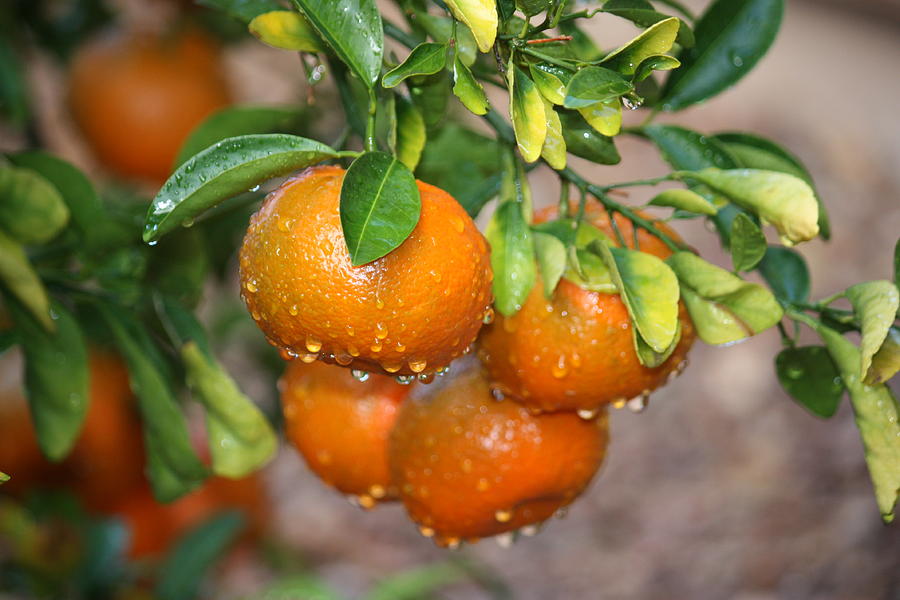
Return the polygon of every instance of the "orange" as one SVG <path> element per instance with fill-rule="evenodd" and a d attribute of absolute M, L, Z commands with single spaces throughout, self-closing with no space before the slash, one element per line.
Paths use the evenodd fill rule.
<path fill-rule="evenodd" d="M 694 328 L 682 304 L 680 309 L 681 339 L 671 356 L 660 366 L 651 369 L 640 364 L 634 349 L 630 322 L 626 308 L 618 295 L 586 290 L 563 278 L 550 301 L 545 298 L 540 282 L 536 284 L 520 311 L 509 317 L 498 316 L 481 338 L 479 354 L 495 388 L 535 411 L 577 410 L 587 417 L 606 403 L 623 404 L 626 400 L 639 397 L 642 404 L 650 392 L 662 385 L 673 372 L 679 372 L 695 337 Z M 663 259 L 671 254 L 671 250 L 660 240 L 643 229 L 638 229 L 639 249 Z M 607 213 L 600 207 L 590 207 L 585 215 L 589 222 L 612 237 L 613 233 Z M 616 219 L 620 232 L 630 247 L 633 243 L 633 229 L 630 221 L 617 214 Z M 555 209 L 548 209 L 536 216 L 539 223 L 555 217 Z M 677 236 L 664 223 L 656 223 L 659 228 L 677 240 Z"/>
<path fill-rule="evenodd" d="M 495 400 L 483 375 L 476 369 L 471 369 L 447 381 L 420 388 L 403 404 L 390 439 L 391 471 L 409 515 L 419 526 L 421 532 L 443 546 L 455 546 L 459 543 L 510 532 L 542 522 L 570 503 L 586 488 L 604 459 L 608 437 L 606 410 L 601 412 L 595 420 L 586 421 L 571 413 L 534 415 L 516 402 Z"/>
<path fill-rule="evenodd" d="M 281 348 L 285 357 L 300 357 L 305 363 L 321 359 L 354 369 L 400 375 L 426 377 L 465 353 L 491 311 L 491 273 L 487 243 L 465 211 L 450 195 L 428 184 L 417 182 L 421 197 L 421 217 L 411 234 L 399 247 L 383 257 L 362 266 L 352 266 L 341 226 L 338 201 L 345 170 L 335 166 L 314 167 L 290 179 L 269 195 L 252 219 L 240 251 L 241 294 L 250 312 L 271 343 Z"/>
<path fill-rule="evenodd" d="M 170 174 L 178 151 L 191 130 L 212 112 L 229 103 L 229 92 L 222 71 L 218 45 L 196 29 L 165 36 L 121 30 L 107 33 L 83 46 L 73 57 L 69 82 L 69 97 L 73 117 L 96 156 L 109 170 L 123 177 L 148 180 L 157 183 L 164 181 Z"/>
<path fill-rule="evenodd" d="M 286 424 L 286 436 L 299 451 L 310 468 L 324 481 L 343 493 L 353 495 L 364 508 L 371 508 L 378 500 L 396 499 L 396 491 L 390 479 L 387 455 L 387 441 L 400 406 L 410 389 L 385 376 L 369 375 L 365 381 L 359 381 L 347 370 L 319 363 L 307 364 L 295 362 L 290 364 L 281 382 L 281 398 Z"/>

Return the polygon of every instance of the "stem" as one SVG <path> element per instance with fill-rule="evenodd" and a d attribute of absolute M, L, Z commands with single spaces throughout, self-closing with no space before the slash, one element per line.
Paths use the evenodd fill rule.
<path fill-rule="evenodd" d="M 526 41 L 526 45 L 533 45 L 550 43 L 557 42 L 565 42 L 573 40 L 572 36 L 567 35 L 558 36 L 549 38 L 535 39 Z"/>
<path fill-rule="evenodd" d="M 561 218 L 567 218 L 569 214 L 569 198 L 570 186 L 569 182 L 560 180 L 560 191 L 558 209 L 558 213 Z"/>
<path fill-rule="evenodd" d="M 535 57 L 557 66 L 559 66 L 568 70 L 572 70 L 573 66 L 571 62 L 555 58 L 527 46 L 522 48 L 521 47 L 521 52 Z"/>
<path fill-rule="evenodd" d="M 417 39 L 410 34 L 404 31 L 394 23 L 382 17 L 384 33 L 388 36 L 411 49 L 419 43 Z"/>
<path fill-rule="evenodd" d="M 671 175 L 667 175 L 658 177 L 612 184 L 605 186 L 597 186 L 605 192 L 607 192 L 621 188 L 628 187 L 635 187 L 649 185 L 654 186 L 664 182 L 672 180 Z"/>

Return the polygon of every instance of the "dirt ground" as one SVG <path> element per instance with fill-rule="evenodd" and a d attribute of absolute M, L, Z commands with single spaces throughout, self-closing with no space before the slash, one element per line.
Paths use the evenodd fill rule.
<path fill-rule="evenodd" d="M 570 510 L 566 519 L 552 521 L 537 535 L 504 550 L 489 540 L 455 553 L 489 570 L 509 587 L 509 597 L 525 600 L 601 598 L 763 600 L 768 598 L 867 600 L 900 598 L 900 526 L 881 525 L 849 404 L 828 422 L 810 416 L 779 389 L 771 363 L 780 343 L 772 332 L 730 348 L 695 347 L 687 372 L 653 397 L 644 414 L 615 411 L 608 460 L 592 487 Z M 832 217 L 833 241 L 813 241 L 802 248 L 811 265 L 815 296 L 824 296 L 861 280 L 890 277 L 892 247 L 900 231 L 900 123 L 898 118 L 900 26 L 896 20 L 855 15 L 852 2 L 838 6 L 790 0 L 782 32 L 768 57 L 734 89 L 675 118 L 663 114 L 659 121 L 683 124 L 704 131 L 747 130 L 773 138 L 793 150 L 810 168 Z M 421 537 L 396 505 L 364 513 L 319 484 L 293 451 L 284 448 L 266 476 L 275 501 L 275 530 L 328 581 L 350 597 L 358 597 L 372 582 L 390 572 L 447 558 L 447 553 Z M 296 56 L 250 43 L 229 50 L 228 65 L 240 100 L 269 103 L 305 97 Z M 34 70 L 51 72 L 49 77 L 34 76 L 37 94 L 46 101 L 45 129 L 54 149 L 88 169 L 97 169 L 68 125 L 53 70 L 35 57 Z M 664 166 L 645 142 L 625 138 L 619 143 L 624 162 L 618 167 L 593 167 L 584 171 L 598 183 L 662 174 Z M 252 590 L 268 577 L 263 568 L 228 571 L 223 579 L 236 596 Z M 698 227 L 681 231 L 709 259 L 724 262 L 713 235 Z M 492 597 L 476 586 L 458 585 L 443 595 L 455 599 Z M 553 179 L 542 174 L 534 187 L 539 201 L 555 201 Z M 634 31 L 606 21 L 623 38 Z"/>

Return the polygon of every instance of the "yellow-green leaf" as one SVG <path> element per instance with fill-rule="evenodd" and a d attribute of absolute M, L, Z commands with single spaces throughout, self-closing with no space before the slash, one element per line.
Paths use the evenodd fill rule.
<path fill-rule="evenodd" d="M 556 237 L 546 233 L 534 232 L 534 247 L 543 285 L 544 294 L 546 298 L 551 298 L 556 287 L 566 268 L 566 249 L 563 243 Z"/>
<path fill-rule="evenodd" d="M 55 328 L 54 322 L 50 315 L 50 302 L 46 291 L 41 281 L 31 265 L 21 244 L 0 230 L 0 281 L 6 288 L 29 312 L 47 331 L 52 332 Z"/>
<path fill-rule="evenodd" d="M 573 73 L 561 67 L 544 63 L 534 63 L 529 66 L 532 79 L 539 90 L 544 97 L 555 105 L 562 105 L 565 99 L 567 83 L 571 80 Z"/>
<path fill-rule="evenodd" d="M 861 356 L 860 371 L 863 375 L 867 374 L 872 363 L 872 358 L 884 342 L 900 308 L 900 293 L 895 285 L 891 281 L 882 280 L 862 283 L 852 286 L 846 290 L 845 294 L 861 323 L 860 358 Z"/>
<path fill-rule="evenodd" d="M 248 25 L 249 32 L 269 46 L 282 49 L 314 53 L 324 51 L 323 45 L 314 29 L 303 15 L 294 11 L 273 11 L 258 15 Z"/>
<path fill-rule="evenodd" d="M 895 328 L 891 328 L 881 347 L 872 358 L 870 366 L 866 374 L 865 383 L 869 385 L 874 385 L 886 382 L 900 370 L 900 329 Z"/>
<path fill-rule="evenodd" d="M 525 72 L 515 65 L 511 65 L 508 74 L 512 91 L 510 95 L 510 111 L 518 148 L 523 158 L 528 162 L 533 162 L 540 158 L 542 149 L 547 133 L 547 123 L 543 99 L 537 88 Z"/>
<path fill-rule="evenodd" d="M 566 146 L 562 131 L 562 127 L 559 116 L 550 102 L 544 99 L 544 112 L 546 117 L 547 129 L 546 137 L 542 148 L 541 155 L 552 168 L 556 170 L 561 170 L 565 168 L 567 159 Z"/>
<path fill-rule="evenodd" d="M 396 96 L 397 137 L 396 146 L 396 155 L 399 161 L 412 171 L 417 167 L 426 143 L 426 126 L 420 110 L 408 100 L 401 96 Z"/>
<path fill-rule="evenodd" d="M 468 68 L 457 55 L 454 62 L 453 73 L 454 81 L 453 92 L 468 110 L 477 115 L 482 115 L 486 114 L 489 108 L 489 103 L 482 84 L 475 78 L 469 68 Z"/>
<path fill-rule="evenodd" d="M 496 37 L 498 25 L 498 18 L 495 0 L 446 0 L 447 5 L 455 17 L 467 25 L 471 31 L 481 52 L 490 52 Z"/>
<path fill-rule="evenodd" d="M 652 199 L 649 204 L 653 206 L 661 206 L 673 208 L 695 213 L 712 216 L 717 213 L 716 208 L 706 199 L 692 190 L 676 188 L 663 191 Z"/>
<path fill-rule="evenodd" d="M 603 135 L 611 137 L 616 135 L 621 131 L 622 117 L 622 108 L 619 98 L 615 98 L 584 108 L 578 109 L 578 111 L 589 125 L 595 130 Z"/>
<path fill-rule="evenodd" d="M 643 61 L 652 56 L 664 54 L 670 51 L 677 37 L 680 23 L 677 18 L 673 17 L 659 22 L 650 27 L 628 43 L 610 53 L 601 61 L 606 67 L 614 69 L 626 75 L 634 75 Z"/>

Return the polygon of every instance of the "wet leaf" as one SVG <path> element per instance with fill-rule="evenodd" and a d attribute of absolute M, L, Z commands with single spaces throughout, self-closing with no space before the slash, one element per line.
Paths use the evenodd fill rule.
<path fill-rule="evenodd" d="M 604 57 L 601 63 L 608 68 L 629 76 L 634 75 L 642 62 L 649 57 L 664 54 L 670 51 L 679 32 L 680 22 L 678 18 L 672 17 L 658 22 L 648 28 L 634 39 Z"/>
<path fill-rule="evenodd" d="M 889 331 L 887 336 L 880 348 L 872 358 L 871 365 L 866 374 L 865 381 L 866 385 L 875 385 L 886 382 L 894 376 L 900 369 L 900 329 L 892 327 Z"/>
<path fill-rule="evenodd" d="M 24 244 L 43 244 L 54 238 L 67 224 L 69 217 L 69 211 L 59 191 L 47 179 L 30 169 L 15 167 L 0 167 L 0 228 L 6 231 L 14 239 Z"/>
<path fill-rule="evenodd" d="M 862 283 L 852 286 L 846 290 L 845 295 L 853 307 L 855 313 L 861 324 L 860 362 L 860 373 L 867 374 L 872 362 L 872 358 L 881 347 L 885 340 L 894 322 L 900 308 L 900 292 L 891 281 L 882 280 Z"/>
<path fill-rule="evenodd" d="M 184 223 L 189 222 L 210 208 L 230 197 L 246 191 L 273 177 L 280 176 L 330 158 L 336 158 L 338 153 L 324 144 L 304 138 L 285 134 L 264 134 L 233 137 L 219 142 L 190 158 L 171 175 L 152 202 L 147 214 L 143 236 L 144 241 L 152 243 Z"/>
<path fill-rule="evenodd" d="M 661 104 L 664 110 L 676 111 L 714 96 L 735 83 L 751 70 L 772 44 L 779 29 L 784 8 L 784 0 L 715 0 L 694 26 L 695 45 L 681 55 L 682 67 L 672 72 L 666 83 Z"/>
<path fill-rule="evenodd" d="M 818 223 L 821 237 L 826 240 L 830 238 L 830 225 L 826 209 L 822 200 L 815 188 L 812 177 L 804 165 L 792 154 L 777 144 L 771 141 L 753 134 L 737 132 L 726 132 L 717 134 L 712 137 L 724 145 L 732 156 L 739 162 L 738 166 L 749 168 L 783 172 L 800 178 L 807 182 L 814 191 L 819 207 Z"/>
<path fill-rule="evenodd" d="M 731 244 L 730 248 L 735 272 L 752 270 L 762 259 L 768 249 L 766 239 L 759 227 L 745 214 L 741 213 L 736 216 L 731 225 Z"/>
<path fill-rule="evenodd" d="M 48 332 L 53 332 L 55 328 L 54 320 L 50 317 L 50 301 L 43 284 L 29 261 L 24 249 L 20 243 L 8 236 L 0 229 L 0 283 L 12 296 L 16 298 L 37 322 Z"/>
<path fill-rule="evenodd" d="M 713 138 L 679 126 L 654 124 L 645 126 L 640 131 L 645 135 L 655 144 L 660 151 L 664 160 L 675 169 L 696 171 L 709 167 L 717 167 L 723 169 L 731 169 L 739 166 L 722 143 Z"/>
<path fill-rule="evenodd" d="M 486 114 L 490 106 L 483 87 L 476 79 L 466 65 L 465 65 L 457 55 L 454 62 L 453 73 L 454 81 L 453 92 L 468 110 L 477 115 L 482 115 Z"/>
<path fill-rule="evenodd" d="M 386 88 L 394 88 L 409 77 L 434 74 L 444 69 L 447 57 L 447 46 L 438 43 L 424 42 L 415 47 L 401 64 L 385 73 L 382 79 L 382 85 Z"/>
<path fill-rule="evenodd" d="M 381 16 L 375 0 L 292 0 L 342 61 L 371 89 L 377 81 L 381 70 L 384 39 Z"/>
<path fill-rule="evenodd" d="M 313 53 L 324 51 L 324 46 L 313 28 L 303 15 L 295 11 L 278 10 L 257 15 L 248 24 L 248 31 L 267 45 L 281 49 Z"/>
<path fill-rule="evenodd" d="M 420 195 L 412 172 L 394 157 L 382 152 L 367 152 L 355 160 L 347 171 L 343 181 L 340 196 L 340 213 L 344 236 L 353 265 L 365 264 L 386 255 L 405 241 L 418 222 L 421 209 Z"/>
<path fill-rule="evenodd" d="M 787 348 L 781 351 L 775 360 L 776 371 L 779 381 L 786 392 L 797 402 L 815 415 L 824 418 L 831 418 L 835 413 L 843 396 L 844 386 L 837 367 L 825 347 L 821 346 L 804 346 L 806 347 Z"/>
<path fill-rule="evenodd" d="M 425 123 L 421 113 L 418 108 L 405 98 L 397 95 L 396 100 L 397 134 L 396 151 L 397 159 L 412 171 L 418 164 L 425 146 L 427 137 Z"/>
<path fill-rule="evenodd" d="M 41 450 L 47 458 L 53 461 L 60 461 L 69 453 L 81 430 L 88 407 L 89 378 L 86 342 L 76 317 L 58 303 L 53 303 L 51 307 L 55 326 L 52 333 L 47 331 L 16 301 L 10 300 L 5 304 L 15 324 L 25 361 L 25 390 L 30 409 L 31 418 Z"/>
<path fill-rule="evenodd" d="M 515 314 L 520 309 L 535 283 L 536 273 L 533 236 L 522 213 L 521 203 L 515 202 L 503 202 L 498 207 L 487 229 L 486 235 L 491 247 L 491 263 L 494 275 L 493 288 L 496 309 L 505 316 Z"/>
<path fill-rule="evenodd" d="M 486 53 L 490 51 L 494 43 L 498 26 L 498 17 L 495 0 L 446 0 L 446 4 L 457 19 L 465 24 L 471 30 L 480 51 Z"/>
<path fill-rule="evenodd" d="M 307 111 L 301 107 L 289 107 L 240 105 L 226 107 L 212 114 L 193 130 L 180 149 L 176 163 L 176 168 L 196 154 L 225 139 L 244 135 L 278 133 L 293 133 L 303 124 L 307 117 Z"/>
<path fill-rule="evenodd" d="M 544 112 L 546 117 L 547 133 L 542 148 L 541 155 L 550 167 L 556 170 L 565 169 L 567 160 L 566 146 L 562 131 L 562 126 L 559 116 L 550 102 L 544 100 L 545 105 Z"/>
<path fill-rule="evenodd" d="M 665 55 L 653 55 L 646 58 L 640 63 L 635 71 L 634 78 L 634 82 L 640 82 L 646 80 L 655 71 L 670 71 L 678 68 L 682 65 L 679 60 L 671 56 Z"/>
<path fill-rule="evenodd" d="M 566 87 L 574 74 L 573 72 L 558 66 L 545 63 L 532 63 L 529 68 L 532 79 L 544 98 L 556 105 L 563 105 L 566 93 Z"/>
<path fill-rule="evenodd" d="M 643 252 L 613 247 L 598 240 L 589 244 L 589 249 L 602 258 L 608 269 L 632 320 L 640 336 L 655 353 L 666 353 L 675 338 L 678 325 L 679 284 L 675 274 L 669 266 L 657 257 Z"/>
<path fill-rule="evenodd" d="M 521 70 L 518 66 L 512 65 L 508 72 L 512 92 L 510 96 L 510 112 L 518 148 L 523 158 L 528 162 L 533 162 L 540 158 L 541 152 L 547 133 L 547 123 L 544 106 L 544 102 L 537 88 L 525 72 Z"/>
<path fill-rule="evenodd" d="M 609 269 L 600 257 L 590 251 L 572 246 L 568 252 L 567 267 L 563 277 L 585 290 L 605 293 L 617 293 L 617 288 Z"/>
<path fill-rule="evenodd" d="M 656 368 L 663 364 L 672 354 L 677 347 L 681 339 L 681 321 L 676 322 L 676 333 L 669 347 L 662 352 L 657 352 L 647 344 L 639 333 L 636 328 L 632 328 L 632 338 L 636 353 L 641 364 L 648 368 Z"/>
<path fill-rule="evenodd" d="M 783 317 L 783 309 L 772 294 L 763 286 L 745 281 L 724 269 L 711 264 L 690 252 L 677 252 L 665 260 L 675 272 L 681 285 L 682 297 L 700 337 L 706 343 L 716 345 L 732 343 L 761 332 L 775 325 Z"/>
<path fill-rule="evenodd" d="M 871 387 L 862 383 L 859 370 L 860 360 L 859 350 L 849 341 L 834 330 L 821 325 L 816 328 L 840 372 L 849 392 L 857 426 L 860 432 L 865 450 L 866 460 L 874 488 L 877 503 L 884 521 L 888 523 L 894 520 L 894 509 L 900 493 L 900 406 L 889 389 L 883 385 Z"/>
<path fill-rule="evenodd" d="M 602 7 L 603 12 L 615 15 L 628 20 L 641 27 L 649 27 L 659 22 L 670 18 L 669 15 L 657 12 L 650 3 L 645 0 L 608 0 Z M 691 28 L 683 21 L 679 20 L 679 24 L 676 42 L 684 48 L 688 48 L 694 46 L 694 37 Z"/>
<path fill-rule="evenodd" d="M 575 109 L 586 108 L 607 101 L 613 100 L 633 90 L 632 84 L 616 72 L 607 68 L 592 66 L 581 69 L 573 76 L 566 87 L 565 97 L 563 103 L 566 108 Z"/>
<path fill-rule="evenodd" d="M 592 128 L 599 133 L 605 136 L 611 137 L 616 135 L 620 132 L 622 123 L 622 108 L 620 99 L 616 98 L 585 108 L 578 109 L 579 113 Z"/>
<path fill-rule="evenodd" d="M 534 232 L 534 245 L 543 285 L 544 297 L 551 298 L 556 287 L 566 268 L 566 249 L 563 243 L 557 238 L 547 233 Z"/>
<path fill-rule="evenodd" d="M 515 0 L 516 7 L 520 10 L 527 16 L 534 16 L 541 12 L 548 10 L 551 6 L 553 0 Z"/>
<path fill-rule="evenodd" d="M 439 43 L 448 45 L 452 32 L 453 19 L 413 9 L 415 16 L 415 23 L 421 26 L 429 36 Z M 475 40 L 469 28 L 458 26 L 456 32 L 456 54 L 464 64 L 470 67 L 475 62 L 478 51 Z"/>
<path fill-rule="evenodd" d="M 563 136 L 569 153 L 599 164 L 613 165 L 619 163 L 621 159 L 612 138 L 598 133 L 576 112 L 564 110 L 560 110 L 559 114 L 563 130 Z"/>
<path fill-rule="evenodd" d="M 680 178 L 686 178 L 703 184 L 728 198 L 740 206 L 756 214 L 765 222 L 774 225 L 780 234 L 783 243 L 790 245 L 811 239 L 818 234 L 818 205 L 812 190 L 806 182 L 799 178 L 783 173 L 753 169 L 737 169 L 721 170 L 714 167 L 698 171 L 684 171 L 674 174 Z"/>
<path fill-rule="evenodd" d="M 433 75 L 410 78 L 408 85 L 413 103 L 420 109 L 428 129 L 437 127 L 444 118 L 447 111 L 447 107 L 451 93 L 450 74 L 445 70 Z"/>
<path fill-rule="evenodd" d="M 707 215 L 715 215 L 717 211 L 715 207 L 707 200 L 692 190 L 676 188 L 663 191 L 652 199 L 649 204 L 653 206 L 661 206 L 674 208 L 685 211 Z"/>
<path fill-rule="evenodd" d="M 197 0 L 198 4 L 218 10 L 225 13 L 234 18 L 246 23 L 251 22 L 258 15 L 274 11 L 282 10 L 284 8 L 278 0 Z"/>
<path fill-rule="evenodd" d="M 792 249 L 770 246 L 759 265 L 759 271 L 777 297 L 788 302 L 803 302 L 808 300 L 810 292 L 810 276 L 804 257 Z"/>

